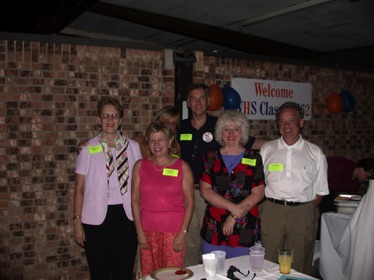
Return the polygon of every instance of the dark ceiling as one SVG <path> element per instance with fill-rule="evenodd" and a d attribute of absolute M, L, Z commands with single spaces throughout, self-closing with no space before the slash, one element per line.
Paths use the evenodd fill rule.
<path fill-rule="evenodd" d="M 159 1 L 151 0 L 108 0 L 104 1 L 90 0 L 39 0 L 17 1 L 1 0 L 2 15 L 0 19 L 0 36 L 4 38 L 17 36 L 21 38 L 31 34 L 49 36 L 54 40 L 58 38 L 67 38 L 71 40 L 82 38 L 126 46 L 130 44 L 155 49 L 171 48 L 177 51 L 187 53 L 199 49 L 209 55 L 232 56 L 252 56 L 293 61 L 302 61 L 339 67 L 357 68 L 374 71 L 374 0 L 274 0 L 270 1 L 256 0 L 166 0 Z"/>

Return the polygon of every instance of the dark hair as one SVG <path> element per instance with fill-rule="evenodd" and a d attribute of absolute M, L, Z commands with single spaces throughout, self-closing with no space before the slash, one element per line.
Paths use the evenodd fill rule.
<path fill-rule="evenodd" d="M 210 97 L 210 90 L 209 86 L 205 85 L 207 84 L 201 83 L 194 83 L 190 85 L 187 90 L 187 99 L 188 99 L 190 92 L 197 89 L 201 89 L 206 93 L 207 97 Z"/>
<path fill-rule="evenodd" d="M 276 121 L 278 122 L 280 115 L 281 111 L 285 109 L 293 109 L 297 111 L 299 115 L 300 118 L 303 119 L 303 112 L 299 104 L 298 104 L 294 102 L 287 102 L 283 104 L 278 108 L 276 115 Z"/>
<path fill-rule="evenodd" d="M 100 116 L 102 112 L 103 107 L 107 105 L 111 105 L 115 107 L 121 119 L 123 116 L 123 108 L 120 102 L 116 97 L 112 96 L 102 96 L 97 105 L 97 107 L 98 115 Z"/>
<path fill-rule="evenodd" d="M 356 163 L 356 167 L 359 168 L 363 168 L 365 172 L 372 172 L 374 169 L 374 158 L 365 158 L 360 160 Z"/>

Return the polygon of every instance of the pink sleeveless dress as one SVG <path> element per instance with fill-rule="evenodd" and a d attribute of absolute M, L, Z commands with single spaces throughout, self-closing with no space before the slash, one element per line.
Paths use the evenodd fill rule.
<path fill-rule="evenodd" d="M 148 275 L 156 269 L 173 266 L 183 267 L 184 251 L 179 252 L 173 251 L 173 242 L 175 237 L 180 231 L 184 216 L 185 210 L 183 188 L 183 172 L 182 167 L 183 161 L 179 158 L 173 164 L 165 167 L 169 169 L 169 176 L 163 173 L 163 167 L 155 165 L 145 157 L 142 161 L 140 172 L 140 183 L 139 187 L 140 193 L 141 221 L 143 229 L 147 237 L 147 241 L 150 249 L 140 249 L 142 272 L 143 275 Z"/>

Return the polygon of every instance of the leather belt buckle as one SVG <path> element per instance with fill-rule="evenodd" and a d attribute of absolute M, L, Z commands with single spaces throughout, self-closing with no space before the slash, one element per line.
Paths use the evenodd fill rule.
<path fill-rule="evenodd" d="M 309 203 L 307 202 L 296 202 L 284 200 L 280 200 L 272 198 L 265 198 L 268 200 L 274 203 L 286 206 L 295 206 L 302 205 L 306 203 Z"/>

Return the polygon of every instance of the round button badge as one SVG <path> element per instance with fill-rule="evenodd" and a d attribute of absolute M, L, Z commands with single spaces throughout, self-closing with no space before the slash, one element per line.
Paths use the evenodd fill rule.
<path fill-rule="evenodd" d="M 206 132 L 202 135 L 204 136 L 202 137 L 204 142 L 209 143 L 213 140 L 213 134 L 210 132 Z"/>

